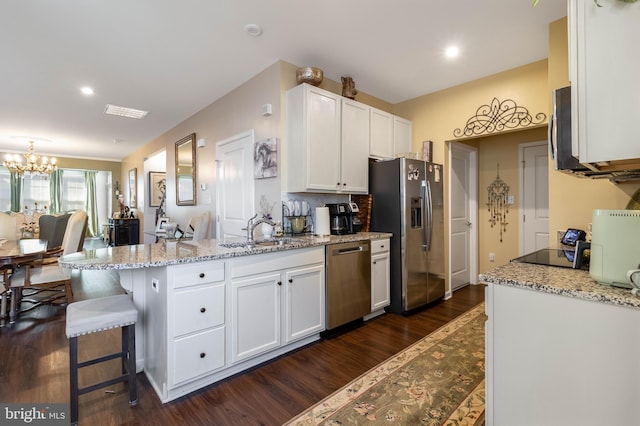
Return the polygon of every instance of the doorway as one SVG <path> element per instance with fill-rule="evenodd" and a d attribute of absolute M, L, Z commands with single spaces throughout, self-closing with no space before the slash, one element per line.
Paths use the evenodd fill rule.
<path fill-rule="evenodd" d="M 478 153 L 476 148 L 458 142 L 448 142 L 449 154 L 449 241 L 449 279 L 451 292 L 470 284 L 477 284 L 478 268 L 478 211 L 477 181 L 478 177 Z"/>
<path fill-rule="evenodd" d="M 549 200 L 548 149 L 546 141 L 519 144 L 520 170 L 520 221 L 521 225 L 520 240 L 520 256 L 529 253 L 549 247 Z"/>

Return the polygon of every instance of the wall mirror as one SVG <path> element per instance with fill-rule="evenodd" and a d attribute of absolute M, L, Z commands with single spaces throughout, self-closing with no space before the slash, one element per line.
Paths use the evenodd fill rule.
<path fill-rule="evenodd" d="M 176 204 L 179 206 L 187 206 L 196 205 L 196 156 L 195 133 L 194 133 L 180 140 L 175 143 L 175 165 L 176 187 Z"/>

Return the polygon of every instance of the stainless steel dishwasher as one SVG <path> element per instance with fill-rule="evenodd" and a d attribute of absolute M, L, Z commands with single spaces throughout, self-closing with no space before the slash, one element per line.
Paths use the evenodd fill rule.
<path fill-rule="evenodd" d="M 328 245 L 326 247 L 326 263 L 327 291 L 326 295 L 327 311 L 327 329 L 329 330 L 361 318 L 371 312 L 371 267 L 370 244 L 369 240 Z"/>

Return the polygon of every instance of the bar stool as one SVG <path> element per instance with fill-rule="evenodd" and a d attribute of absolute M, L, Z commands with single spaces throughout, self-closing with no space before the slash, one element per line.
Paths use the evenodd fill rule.
<path fill-rule="evenodd" d="M 66 319 L 66 335 L 69 341 L 71 425 L 78 425 L 78 407 L 80 395 L 123 381 L 128 381 L 129 391 L 129 403 L 130 407 L 137 405 L 135 339 L 135 325 L 138 316 L 138 312 L 130 296 L 125 294 L 91 299 L 72 303 L 67 306 Z M 107 330 L 120 327 L 122 331 L 122 344 L 120 352 L 81 362 L 78 362 L 78 336 Z M 82 388 L 78 388 L 78 373 L 81 368 L 121 357 L 122 363 L 122 375 L 118 377 Z"/>

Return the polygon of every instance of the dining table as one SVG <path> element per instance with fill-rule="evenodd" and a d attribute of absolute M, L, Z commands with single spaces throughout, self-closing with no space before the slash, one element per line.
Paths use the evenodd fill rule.
<path fill-rule="evenodd" d="M 12 290 L 11 281 L 11 273 L 22 266 L 42 258 L 46 252 L 48 243 L 47 240 L 35 239 L 22 239 L 16 240 L 0 239 L 0 271 L 2 279 L 2 288 L 0 288 L 0 326 L 4 326 L 8 316 L 10 323 L 14 323 L 19 311 L 18 300 L 18 291 Z M 9 312 L 6 311 L 9 304 Z"/>

